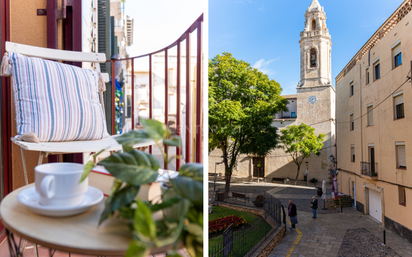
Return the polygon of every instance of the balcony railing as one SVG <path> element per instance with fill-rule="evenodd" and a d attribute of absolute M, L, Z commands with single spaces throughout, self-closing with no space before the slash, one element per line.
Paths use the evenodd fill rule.
<path fill-rule="evenodd" d="M 203 17 L 203 13 L 176 41 L 160 50 L 138 56 L 114 60 L 106 61 L 112 63 L 111 68 L 112 78 L 115 78 L 115 67 L 114 63 L 120 61 L 129 61 L 131 69 L 131 120 L 132 128 L 135 128 L 138 123 L 135 113 L 139 111 L 135 106 L 136 96 L 134 80 L 134 62 L 139 59 L 148 60 L 149 78 L 148 113 L 148 118 L 155 118 L 154 97 L 154 89 L 155 79 L 153 59 L 157 54 L 163 54 L 164 62 L 164 99 L 162 104 L 163 110 L 161 119 L 166 124 L 174 123 L 175 125 L 172 131 L 182 138 L 182 148 L 176 148 L 176 155 L 183 157 L 176 160 L 176 171 L 181 165 L 181 160 L 187 163 L 194 161 L 202 164 L 202 103 L 203 49 L 202 45 Z M 176 52 L 176 81 L 170 86 L 169 79 L 169 54 L 171 58 L 173 52 Z M 115 123 L 115 87 L 111 86 L 111 91 L 112 103 L 111 101 L 112 133 L 116 134 Z M 177 86 L 176 92 L 175 111 L 169 110 L 169 88 L 173 88 Z M 196 36 L 196 42 L 192 45 L 192 33 Z M 192 73 L 192 66 L 196 69 L 195 74 Z M 184 110 L 181 106 L 182 101 L 185 103 Z M 191 64 L 193 57 L 195 57 L 195 63 Z M 183 92 L 186 99 L 181 99 Z M 173 117 L 172 111 L 176 113 L 176 117 Z M 167 169 L 166 161 L 163 168 Z M 165 146 L 166 154 L 169 148 Z M 191 52 L 194 45 L 196 50 Z M 148 151 L 153 152 L 150 146 Z M 184 85 L 185 92 L 181 89 Z M 181 76 L 183 72 L 186 76 Z M 184 63 L 182 59 L 186 59 Z"/>
<path fill-rule="evenodd" d="M 377 169 L 377 163 L 361 162 L 361 174 L 364 175 L 372 177 L 376 177 L 378 176 Z"/>

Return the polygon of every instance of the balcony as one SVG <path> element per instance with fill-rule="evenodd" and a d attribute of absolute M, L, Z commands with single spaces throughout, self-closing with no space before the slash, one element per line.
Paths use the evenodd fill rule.
<path fill-rule="evenodd" d="M 378 178 L 377 167 L 377 163 L 371 162 L 373 163 L 365 162 L 360 162 L 361 168 L 361 174 L 370 178 L 373 180 L 377 180 Z"/>

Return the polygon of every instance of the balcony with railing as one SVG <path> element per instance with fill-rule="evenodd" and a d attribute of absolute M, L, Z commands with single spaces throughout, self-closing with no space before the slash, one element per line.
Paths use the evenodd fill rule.
<path fill-rule="evenodd" d="M 361 168 L 361 174 L 371 178 L 373 180 L 377 180 L 378 176 L 377 167 L 378 164 L 374 162 L 370 163 L 371 162 L 360 162 Z"/>

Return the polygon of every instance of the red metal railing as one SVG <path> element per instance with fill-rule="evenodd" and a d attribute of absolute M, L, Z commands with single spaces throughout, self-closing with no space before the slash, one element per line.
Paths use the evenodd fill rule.
<path fill-rule="evenodd" d="M 202 96 L 202 60 L 203 56 L 202 41 L 202 31 L 203 13 L 177 40 L 168 46 L 157 51 L 133 57 L 106 61 L 112 63 L 112 78 L 115 78 L 115 67 L 114 62 L 130 60 L 132 73 L 131 78 L 131 120 L 132 128 L 135 129 L 135 116 L 134 65 L 134 60 L 140 58 L 149 57 L 149 118 L 153 119 L 153 71 L 152 67 L 153 63 L 153 56 L 162 52 L 165 53 L 164 59 L 165 63 L 165 83 L 164 116 L 165 124 L 168 125 L 169 112 L 168 89 L 169 91 L 168 57 L 169 50 L 174 47 L 177 47 L 177 75 L 176 80 L 177 86 L 176 117 L 176 135 L 181 136 L 181 110 L 180 106 L 181 102 L 181 44 L 184 40 L 186 43 L 186 108 L 185 133 L 185 163 L 191 162 L 191 146 L 192 136 L 191 125 L 192 127 L 191 118 L 192 111 L 191 94 L 191 35 L 196 29 L 197 33 L 197 38 L 196 75 L 196 86 L 195 127 L 196 138 L 195 139 L 195 162 L 202 162 Z M 112 94 L 112 101 L 111 105 L 112 111 L 112 133 L 116 133 L 115 126 L 115 85 L 111 86 Z M 180 158 L 176 159 L 176 170 L 178 170 L 181 164 Z M 182 153 L 180 148 L 176 148 L 176 155 L 180 157 Z M 165 153 L 169 148 L 165 147 Z M 153 152 L 150 146 L 149 151 Z M 164 168 L 167 169 L 166 162 Z"/>

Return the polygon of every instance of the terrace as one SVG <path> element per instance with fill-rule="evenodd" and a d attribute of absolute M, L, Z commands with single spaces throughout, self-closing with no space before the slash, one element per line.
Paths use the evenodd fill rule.
<path fill-rule="evenodd" d="M 127 85 L 120 90 L 125 96 L 123 104 L 118 98 L 119 92 L 111 82 L 106 84 L 107 90 L 104 94 L 104 110 L 109 133 L 113 135 L 124 133 L 130 130 L 138 130 L 142 128 L 140 118 L 147 118 L 159 121 L 167 125 L 173 136 L 181 137 L 182 141 L 181 147 L 162 144 L 163 151 L 170 156 L 175 155 L 181 157 L 170 163 L 164 160 L 160 150 L 156 150 L 152 145 L 141 150 L 154 155 L 158 160 L 162 170 L 178 170 L 185 164 L 195 162 L 202 163 L 202 130 L 203 122 L 202 103 L 203 77 L 205 65 L 202 45 L 203 39 L 203 13 L 179 38 L 169 45 L 157 51 L 137 56 L 117 59 L 111 59 L 101 66 L 103 71 L 109 73 L 110 81 L 120 78 L 115 69 L 121 62 L 125 68 L 123 76 Z M 40 154 L 36 151 L 21 150 L 9 140 L 16 135 L 16 127 L 13 119 L 14 111 L 11 89 L 12 79 L 3 76 L 2 81 L 3 98 L 2 124 L 7 124 L 3 129 L 2 145 L 4 166 L 4 186 L 1 191 L 5 195 L 9 194 L 23 186 L 34 182 L 34 167 L 38 163 L 32 159 L 38 159 L 39 163 L 60 161 L 85 163 L 89 160 L 94 160 L 93 154 L 89 151 L 83 155 L 84 149 L 76 149 L 81 153 L 80 157 L 71 150 L 65 150 L 41 151 L 40 157 L 33 157 Z M 77 1 L 64 1 L 62 12 L 63 18 L 58 12 L 47 16 L 47 21 L 56 21 L 70 17 L 75 20 Z M 141 69 L 142 65 L 147 72 L 143 76 L 147 83 L 144 90 L 136 90 L 139 86 L 136 82 L 135 69 Z M 11 37 L 5 32 L 12 27 L 5 18 L 2 22 L 2 54 L 6 52 L 5 44 Z M 3 228 L 2 242 L 0 246 L 0 256 L 12 256 L 6 235 Z M 22 241 L 21 247 L 28 246 L 23 256 L 36 256 L 36 248 L 28 241 Z M 10 14 L 10 3 L 2 0 L 2 19 Z M 37 255 L 42 256 L 49 252 L 50 245 L 38 247 Z M 50 252 L 50 256 L 71 256 L 64 251 L 59 251 L 54 253 Z M 96 6 L 95 11 L 100 13 L 100 1 L 92 1 Z M 72 59 L 69 63 L 82 67 L 85 65 Z M 93 64 L 89 67 L 93 70 L 99 70 L 99 65 Z M 95 44 L 91 47 L 95 52 L 99 51 L 99 46 Z M 107 151 L 102 157 L 110 156 L 113 152 Z M 116 29 L 120 28 L 121 22 L 116 21 Z M 128 106 L 127 98 L 131 106 L 122 110 L 122 106 Z M 52 14 L 48 9 L 54 6 L 47 5 L 47 13 Z M 118 122 L 123 113 L 123 122 Z M 128 18 L 126 24 L 133 24 Z M 93 32 L 94 39 L 99 35 Z M 73 22 L 71 27 L 76 33 Z M 130 31 L 126 30 L 129 38 Z M 146 102 L 141 100 L 143 95 Z M 85 256 L 72 254 L 72 256 Z M 77 50 L 74 48 L 66 50 Z"/>

